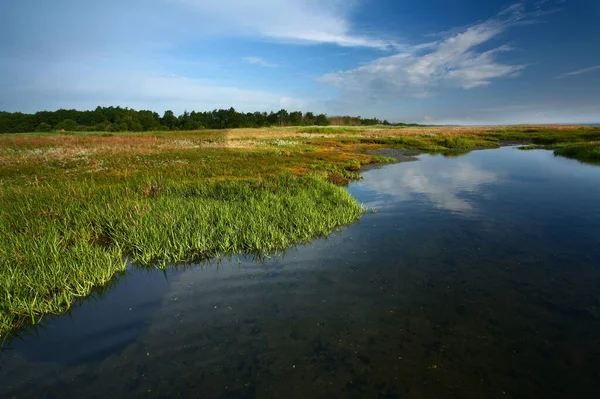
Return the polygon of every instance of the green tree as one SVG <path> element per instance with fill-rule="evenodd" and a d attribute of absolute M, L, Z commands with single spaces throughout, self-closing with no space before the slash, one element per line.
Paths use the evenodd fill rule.
<path fill-rule="evenodd" d="M 78 129 L 78 125 L 77 122 L 72 119 L 64 119 L 63 121 L 58 123 L 55 127 L 56 130 L 72 131 L 76 131 Z"/>
<path fill-rule="evenodd" d="M 111 130 L 112 125 L 110 123 L 106 122 L 102 122 L 95 125 L 94 124 L 94 129 L 95 131 L 106 132 L 110 132 Z"/>
<path fill-rule="evenodd" d="M 314 125 L 315 123 L 315 117 L 313 113 L 311 112 L 307 112 L 304 114 L 303 121 L 305 125 Z"/>
<path fill-rule="evenodd" d="M 283 109 L 281 109 L 281 110 L 277 112 L 277 122 L 280 126 L 284 126 L 289 125 L 290 117 L 290 116 L 287 110 Z"/>
<path fill-rule="evenodd" d="M 151 111 L 143 110 L 138 112 L 138 119 L 142 126 L 142 130 L 145 131 L 157 130 L 160 126 L 160 119 L 158 114 Z"/>
<path fill-rule="evenodd" d="M 278 114 L 277 114 L 272 111 L 271 111 L 267 117 L 267 122 L 268 120 L 269 125 L 274 125 L 278 124 Z"/>
<path fill-rule="evenodd" d="M 315 125 L 323 126 L 327 126 L 330 125 L 331 122 L 328 120 L 326 115 L 324 114 L 320 114 L 316 116 L 315 121 Z"/>
<path fill-rule="evenodd" d="M 298 126 L 302 124 L 302 116 L 303 118 L 302 112 L 297 111 L 295 112 L 291 112 L 289 116 L 289 121 L 290 125 L 294 126 Z"/>
<path fill-rule="evenodd" d="M 169 110 L 165 111 L 163 116 L 161 120 L 161 124 L 166 127 L 170 130 L 172 130 L 177 127 L 177 118 L 174 114 L 172 110 Z"/>
<path fill-rule="evenodd" d="M 38 132 L 50 132 L 52 129 L 51 125 L 45 122 L 43 122 L 39 124 L 35 131 Z"/>

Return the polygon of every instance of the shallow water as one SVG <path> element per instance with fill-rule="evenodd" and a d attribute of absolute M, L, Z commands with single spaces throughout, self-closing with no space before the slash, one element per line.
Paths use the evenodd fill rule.
<path fill-rule="evenodd" d="M 0 356 L 0 397 L 91 398 L 123 397 L 284 398 L 376 397 L 447 398 L 542 397 L 599 397 L 600 385 L 600 168 L 553 156 L 550 151 L 522 151 L 508 147 L 449 158 L 423 155 L 418 162 L 403 163 L 365 172 L 363 180 L 350 186 L 349 191 L 367 206 L 378 210 L 334 235 L 261 262 L 240 258 L 165 272 L 131 269 L 112 289 L 74 309 L 71 315 L 46 320 L 41 329 L 12 342 Z"/>

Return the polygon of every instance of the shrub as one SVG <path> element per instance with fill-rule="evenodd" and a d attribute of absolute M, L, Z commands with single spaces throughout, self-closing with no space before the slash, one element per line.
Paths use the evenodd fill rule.
<path fill-rule="evenodd" d="M 56 130 L 73 131 L 77 131 L 79 126 L 78 126 L 77 122 L 71 119 L 66 119 L 58 123 L 55 127 Z"/>
<path fill-rule="evenodd" d="M 52 131 L 52 126 L 47 123 L 43 122 L 39 124 L 35 131 L 38 132 L 48 132 Z"/>

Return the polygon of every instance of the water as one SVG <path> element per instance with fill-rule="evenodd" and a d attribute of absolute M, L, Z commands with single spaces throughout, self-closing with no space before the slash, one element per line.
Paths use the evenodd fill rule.
<path fill-rule="evenodd" d="M 600 168 L 553 156 L 551 152 L 500 148 L 452 158 L 423 155 L 419 161 L 388 166 L 363 173 L 365 179 L 348 187 L 353 196 L 379 212 L 365 215 L 360 222 L 337 233 L 263 262 L 242 258 L 162 272 L 133 269 L 106 293 L 74 309 L 71 315 L 47 320 L 39 331 L 12 342 L 0 356 L 0 397 L 64 398 L 77 397 L 329 398 L 334 397 L 488 398 L 503 397 L 597 397 L 600 393 L 600 256 Z"/>

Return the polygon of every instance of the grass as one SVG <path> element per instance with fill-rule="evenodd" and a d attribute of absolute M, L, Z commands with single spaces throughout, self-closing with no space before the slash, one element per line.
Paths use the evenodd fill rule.
<path fill-rule="evenodd" d="M 600 137 L 600 129 L 535 127 L 485 128 L 385 128 L 375 127 L 341 127 L 249 129 L 191 132 L 26 134 L 0 135 L 0 289 L 0 335 L 5 336 L 23 326 L 38 323 L 46 314 L 60 314 L 98 287 L 109 284 L 128 262 L 147 267 L 160 267 L 181 262 L 192 262 L 217 256 L 241 253 L 272 253 L 330 233 L 360 218 L 363 208 L 340 186 L 358 178 L 361 165 L 395 160 L 370 154 L 370 150 L 386 147 L 442 152 L 498 147 L 500 140 L 526 140 L 540 146 L 555 146 L 559 154 L 592 161 L 598 157 L 598 142 L 587 143 Z"/>
<path fill-rule="evenodd" d="M 311 175 L 299 178 L 288 174 L 273 179 L 211 183 L 177 183 L 171 180 L 147 178 L 119 186 L 98 188 L 82 183 L 70 183 L 62 185 L 37 185 L 25 191 L 14 187 L 3 191 L 0 200 L 3 205 L 0 226 L 3 244 L 0 248 L 0 297 L 2 306 L 0 320 L 4 332 L 25 322 L 35 323 L 43 314 L 64 312 L 77 297 L 88 295 L 95 286 L 107 283 L 114 273 L 125 268 L 125 256 L 136 264 L 146 266 L 198 261 L 221 255 L 240 253 L 269 253 L 330 233 L 340 226 L 354 222 L 360 217 L 363 208 L 344 190 Z"/>
<path fill-rule="evenodd" d="M 567 145 L 557 149 L 553 152 L 557 155 L 565 157 L 579 160 L 584 162 L 593 163 L 600 163 L 600 142 L 592 142 L 588 143 L 572 145 Z"/>
<path fill-rule="evenodd" d="M 350 133 L 359 133 L 364 132 L 365 128 L 361 126 L 329 126 L 325 127 L 319 126 L 310 126 L 308 127 L 302 127 L 298 129 L 299 132 L 306 133 L 316 133 L 329 134 Z"/>
<path fill-rule="evenodd" d="M 520 150 L 525 151 L 529 151 L 533 150 L 540 149 L 540 146 L 532 144 L 530 145 L 525 145 L 517 147 Z"/>
<path fill-rule="evenodd" d="M 553 134 L 546 137 L 537 137 L 532 140 L 533 144 L 522 146 L 518 149 L 525 151 L 537 149 L 542 149 L 553 150 L 555 155 L 578 160 L 582 162 L 591 163 L 595 164 L 600 163 L 600 135 L 598 131 L 593 131 L 582 134 L 565 136 L 564 134 L 559 135 Z"/>

